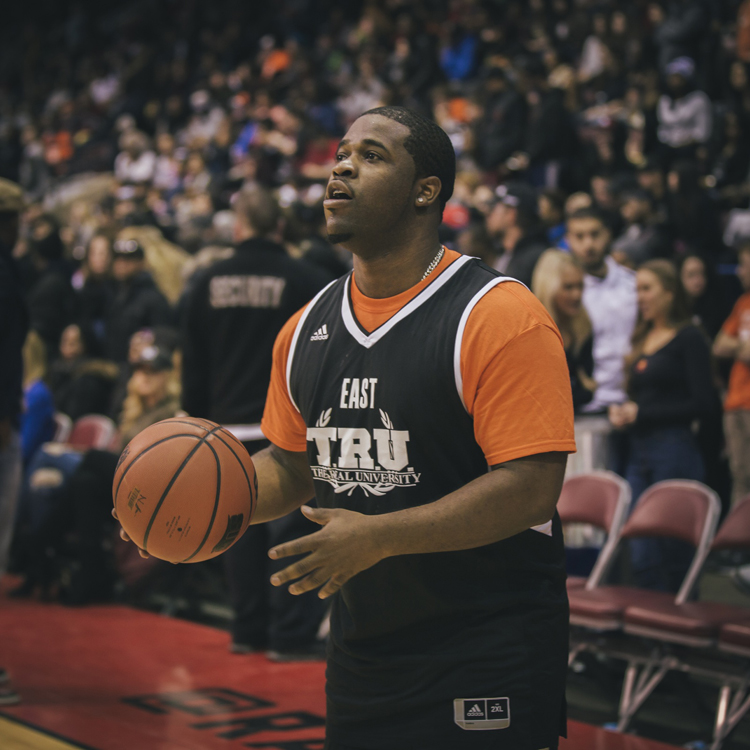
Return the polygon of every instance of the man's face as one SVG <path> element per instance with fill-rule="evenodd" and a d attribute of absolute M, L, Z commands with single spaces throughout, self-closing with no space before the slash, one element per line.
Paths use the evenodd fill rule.
<path fill-rule="evenodd" d="M 324 203 L 327 230 L 330 240 L 335 244 L 343 244 L 383 234 L 385 228 L 392 230 L 409 220 L 414 210 L 415 163 L 403 144 L 411 132 L 405 125 L 380 115 L 367 115 L 361 117 L 352 124 L 338 148 L 335 165 L 330 176 Z"/>
<path fill-rule="evenodd" d="M 119 281 L 125 281 L 134 276 L 142 270 L 144 265 L 142 260 L 120 256 L 114 258 L 112 270 L 114 278 Z"/>
<path fill-rule="evenodd" d="M 510 228 L 515 225 L 517 216 L 517 209 L 509 206 L 499 201 L 493 208 L 486 220 L 487 231 L 493 236 L 501 235 Z"/>
<path fill-rule="evenodd" d="M 568 219 L 566 238 L 572 253 L 588 272 L 594 271 L 600 268 L 609 247 L 610 239 L 610 234 L 606 227 L 597 218 Z"/>

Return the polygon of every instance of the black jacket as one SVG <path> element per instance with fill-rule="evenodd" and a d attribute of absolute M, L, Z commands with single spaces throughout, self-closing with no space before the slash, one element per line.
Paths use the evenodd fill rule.
<path fill-rule="evenodd" d="M 107 315 L 106 324 L 106 346 L 108 358 L 120 363 L 126 361 L 130 337 L 139 330 L 159 326 L 168 326 L 173 324 L 173 315 L 169 303 L 159 290 L 150 274 L 144 271 L 126 282 L 118 284 Z"/>
<path fill-rule="evenodd" d="M 524 237 L 516 244 L 512 257 L 504 273 L 522 282 L 530 289 L 533 272 L 537 262 L 542 254 L 548 249 L 548 244 L 543 235 L 533 234 Z"/>
<path fill-rule="evenodd" d="M 26 295 L 30 317 L 30 327 L 40 335 L 46 345 L 49 358 L 56 359 L 62 330 L 76 318 L 76 295 L 70 283 L 68 270 L 63 264 L 52 262 L 33 284 Z"/>
<path fill-rule="evenodd" d="M 254 424 L 260 422 L 270 379 L 273 346 L 277 335 L 288 318 L 309 301 L 331 278 L 312 264 L 290 258 L 282 246 L 264 239 L 252 239 L 239 245 L 235 256 L 210 266 L 185 295 L 181 325 L 183 350 L 182 397 L 183 408 L 192 416 L 206 418 L 224 424 Z"/>
<path fill-rule="evenodd" d="M 27 308 L 22 293 L 20 276 L 15 262 L 10 253 L 10 249 L 0 245 L 0 420 L 10 419 L 12 424 L 17 428 L 21 409 L 23 366 L 21 353 L 28 329 L 29 321 Z"/>

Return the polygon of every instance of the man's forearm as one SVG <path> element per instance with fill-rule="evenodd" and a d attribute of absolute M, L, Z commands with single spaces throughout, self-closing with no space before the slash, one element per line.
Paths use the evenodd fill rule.
<path fill-rule="evenodd" d="M 474 480 L 458 490 L 432 503 L 371 518 L 376 525 L 375 535 L 386 556 L 460 550 L 478 547 L 496 542 L 546 522 L 552 518 L 562 485 L 567 456 L 560 453 L 547 453 L 499 466 L 493 471 Z"/>
<path fill-rule="evenodd" d="M 284 451 L 272 445 L 252 456 L 258 482 L 258 505 L 250 523 L 257 524 L 280 518 L 298 508 L 314 496 L 314 489 L 310 472 L 307 463 L 306 454 L 295 454 Z"/>

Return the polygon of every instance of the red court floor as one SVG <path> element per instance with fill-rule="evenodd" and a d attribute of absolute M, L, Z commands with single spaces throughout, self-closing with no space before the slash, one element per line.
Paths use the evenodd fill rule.
<path fill-rule="evenodd" d="M 7 666 L 24 701 L 20 706 L 0 710 L 0 750 L 238 750 L 243 747 L 270 750 L 322 750 L 324 730 L 324 667 L 323 663 L 271 664 L 263 655 L 236 656 L 227 652 L 228 635 L 220 630 L 119 606 L 105 606 L 76 609 L 38 603 L 19 603 L 1 599 L 0 604 L 0 665 Z M 568 740 L 561 746 L 567 750 L 669 750 L 670 746 L 636 737 L 623 736 L 571 721 Z"/>

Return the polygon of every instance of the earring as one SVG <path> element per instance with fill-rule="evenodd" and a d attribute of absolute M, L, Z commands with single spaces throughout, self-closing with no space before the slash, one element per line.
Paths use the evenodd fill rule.
<path fill-rule="evenodd" d="M 417 199 L 419 203 L 423 203 L 424 202 L 424 198 L 425 197 L 421 196 Z"/>

